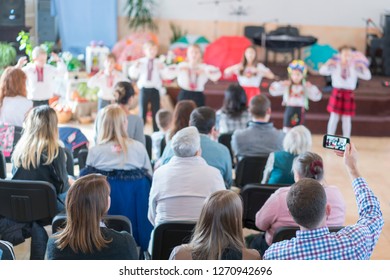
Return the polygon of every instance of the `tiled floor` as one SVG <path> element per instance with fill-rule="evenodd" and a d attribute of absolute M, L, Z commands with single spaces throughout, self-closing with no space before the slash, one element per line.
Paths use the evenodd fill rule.
<path fill-rule="evenodd" d="M 373 191 L 379 198 L 385 221 L 385 225 L 371 259 L 386 259 L 390 261 L 390 179 L 387 174 L 390 170 L 390 138 L 353 137 L 351 141 L 355 143 L 359 152 L 359 166 L 362 176 L 365 177 Z M 318 135 L 313 135 L 313 151 L 318 153 L 323 157 L 325 166 L 326 178 L 327 183 L 338 186 L 340 189 L 346 201 L 347 207 L 346 224 L 351 224 L 356 222 L 358 217 L 356 204 L 350 181 L 343 165 L 342 159 L 335 156 L 333 152 L 322 148 L 322 136 Z M 29 259 L 29 241 L 15 247 L 17 259 Z M 92 138 L 93 129 L 91 125 L 78 125 L 90 140 Z M 147 125 L 146 133 L 150 134 L 150 127 Z M 244 232 L 249 233 L 249 231 Z"/>

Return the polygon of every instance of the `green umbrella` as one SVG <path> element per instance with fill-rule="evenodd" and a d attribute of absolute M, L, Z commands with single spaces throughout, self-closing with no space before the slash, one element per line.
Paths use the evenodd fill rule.
<path fill-rule="evenodd" d="M 198 44 L 201 48 L 203 52 L 205 48 L 209 43 L 209 42 L 204 36 L 196 35 L 186 35 L 181 37 L 173 43 L 170 47 L 170 49 L 182 48 L 186 48 L 190 45 L 194 44 Z"/>

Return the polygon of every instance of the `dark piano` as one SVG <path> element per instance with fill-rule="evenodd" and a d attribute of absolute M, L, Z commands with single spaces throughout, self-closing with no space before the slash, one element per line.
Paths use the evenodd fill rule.
<path fill-rule="evenodd" d="M 272 51 L 276 53 L 291 53 L 293 60 L 295 57 L 295 50 L 298 49 L 298 58 L 300 58 L 300 49 L 314 44 L 317 42 L 317 38 L 312 36 L 290 35 L 282 34 L 278 35 L 270 34 L 265 34 L 263 33 L 253 39 L 253 42 L 257 45 L 265 47 L 266 51 L 266 57 L 265 62 L 267 65 L 268 59 L 268 51 Z"/>

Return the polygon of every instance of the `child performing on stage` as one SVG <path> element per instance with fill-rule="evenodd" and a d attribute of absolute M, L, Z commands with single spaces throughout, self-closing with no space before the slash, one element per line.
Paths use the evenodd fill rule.
<path fill-rule="evenodd" d="M 57 89 L 56 86 L 56 79 L 64 78 L 66 71 L 66 64 L 54 53 L 51 54 L 53 60 L 57 62 L 57 67 L 47 64 L 47 55 L 46 50 L 38 46 L 32 50 L 32 62 L 23 67 L 27 62 L 27 58 L 25 57 L 20 58 L 16 66 L 16 67 L 21 68 L 26 73 L 27 79 L 27 98 L 33 101 L 33 106 L 35 107 L 41 105 L 48 105 L 50 100 L 54 95 Z"/>
<path fill-rule="evenodd" d="M 158 51 L 158 47 L 154 42 L 150 41 L 144 45 L 144 51 L 145 57 L 136 60 L 129 69 L 129 73 L 130 79 L 137 80 L 137 86 L 140 91 L 139 100 L 140 116 L 146 124 L 146 117 L 149 103 L 151 104 L 153 124 L 153 130 L 158 132 L 158 127 L 156 123 L 156 114 L 160 107 L 160 93 L 159 91 L 162 87 L 162 75 L 165 65 L 156 58 Z"/>
<path fill-rule="evenodd" d="M 318 101 L 321 99 L 322 95 L 318 88 L 306 80 L 307 69 L 305 63 L 301 60 L 293 60 L 288 67 L 289 80 L 283 81 L 273 82 L 269 89 L 270 94 L 274 96 L 279 96 L 283 95 L 283 105 L 287 107 L 284 114 L 283 127 L 283 131 L 286 132 L 293 127 L 304 123 L 304 116 L 305 110 L 308 110 L 309 106 L 309 99 L 313 101 Z"/>
<path fill-rule="evenodd" d="M 114 93 L 114 86 L 119 82 L 124 81 L 128 81 L 127 77 L 119 71 L 115 69 L 116 63 L 116 58 L 114 54 L 111 53 L 107 55 L 104 64 L 104 69 L 100 71 L 90 78 L 87 84 L 90 88 L 99 87 L 98 96 L 98 110 L 99 110 L 110 104 L 114 102 L 115 98 Z"/>
<path fill-rule="evenodd" d="M 256 49 L 252 46 L 246 49 L 243 56 L 241 63 L 231 66 L 225 69 L 224 73 L 227 78 L 233 74 L 237 75 L 238 82 L 244 89 L 246 93 L 247 97 L 247 105 L 253 96 L 260 94 L 260 87 L 262 78 L 265 77 L 269 79 L 274 79 L 275 75 L 271 71 L 270 69 L 266 67 L 261 63 L 257 62 L 257 56 Z"/>
<path fill-rule="evenodd" d="M 340 116 L 342 120 L 342 129 L 344 137 L 350 137 L 351 133 L 351 117 L 355 115 L 355 110 L 356 106 L 354 98 L 354 91 L 356 88 L 358 78 L 365 80 L 371 80 L 371 74 L 368 68 L 368 60 L 359 52 L 353 51 L 352 47 L 344 46 L 339 49 L 340 54 L 330 59 L 319 70 L 319 74 L 327 76 L 331 74 L 333 90 L 330 97 L 327 109 L 330 114 L 330 118 L 328 124 L 327 133 L 333 135 L 335 134 Z"/>
<path fill-rule="evenodd" d="M 197 45 L 191 45 L 187 50 L 187 61 L 181 63 L 176 66 L 169 66 L 167 69 L 169 77 L 173 74 L 174 77 L 177 77 L 177 82 L 181 90 L 178 96 L 178 101 L 185 100 L 193 100 L 198 107 L 205 105 L 205 97 L 203 92 L 205 85 L 208 80 L 215 82 L 221 77 L 220 69 L 214 66 L 202 63 L 202 55 L 200 47 Z"/>

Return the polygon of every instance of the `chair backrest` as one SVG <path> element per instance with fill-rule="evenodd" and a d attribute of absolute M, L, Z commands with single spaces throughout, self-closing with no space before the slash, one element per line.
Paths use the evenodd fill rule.
<path fill-rule="evenodd" d="M 120 215 L 107 215 L 103 217 L 103 220 L 106 226 L 111 229 L 118 231 L 125 231 L 131 234 L 132 234 L 132 226 L 130 221 L 127 217 Z M 53 234 L 59 231 L 66 226 L 67 216 L 64 214 L 60 214 L 56 216 L 55 216 L 52 222 L 52 232 Z"/>
<path fill-rule="evenodd" d="M 152 158 L 152 139 L 150 135 L 146 135 L 145 133 L 145 145 L 150 161 Z"/>
<path fill-rule="evenodd" d="M 68 175 L 74 176 L 74 163 L 73 154 L 68 148 L 64 148 L 64 149 L 66 156 L 66 167 Z"/>
<path fill-rule="evenodd" d="M 279 241 L 289 240 L 296 236 L 296 231 L 299 230 L 299 227 L 288 226 L 285 227 L 281 227 L 277 229 L 276 230 L 274 234 L 272 243 L 281 242 Z M 340 227 L 329 227 L 329 231 L 332 232 L 337 232 L 343 228 L 343 226 L 338 226 Z"/>
<path fill-rule="evenodd" d="M 83 169 L 86 165 L 86 162 L 88 154 L 88 149 L 82 149 L 78 151 L 78 160 L 79 170 Z"/>
<path fill-rule="evenodd" d="M 189 243 L 196 223 L 195 222 L 179 221 L 169 222 L 163 223 L 157 226 L 154 230 L 153 238 L 152 255 L 152 260 L 168 260 L 173 248 L 179 245 Z"/>
<path fill-rule="evenodd" d="M 165 149 L 166 145 L 166 141 L 165 137 L 163 137 L 160 144 L 160 154 L 159 156 L 161 157 Z"/>
<path fill-rule="evenodd" d="M 56 201 L 57 200 L 56 191 L 53 185 L 47 182 L 39 181 L 17 180 L 0 180 L 0 215 L 15 221 L 18 222 L 30 222 L 40 220 L 49 220 L 48 223 L 51 223 L 51 219 L 57 214 Z"/>
<path fill-rule="evenodd" d="M 5 157 L 2 151 L 0 149 L 0 177 L 1 179 L 5 179 L 7 175 L 6 166 L 6 162 Z"/>
<path fill-rule="evenodd" d="M 275 191 L 281 187 L 285 187 L 289 185 L 279 185 L 257 184 L 250 184 L 245 186 L 242 190 L 240 194 L 242 198 L 243 202 L 243 226 L 250 229 L 258 230 L 255 224 L 256 213 L 257 213 L 267 200 Z"/>
<path fill-rule="evenodd" d="M 268 158 L 268 154 L 267 156 L 249 157 L 245 157 L 240 160 L 237 165 L 236 172 L 236 186 L 242 189 L 245 185 L 253 183 L 260 183 L 263 176 L 263 172 Z"/>
<path fill-rule="evenodd" d="M 245 26 L 244 29 L 244 36 L 250 39 L 259 38 L 265 31 L 264 27 L 262 26 Z"/>
<path fill-rule="evenodd" d="M 223 133 L 219 135 L 218 140 L 219 143 L 222 144 L 228 148 L 232 161 L 232 167 L 234 163 L 234 155 L 231 146 L 232 133 Z"/>

